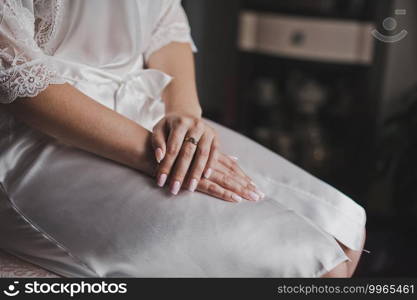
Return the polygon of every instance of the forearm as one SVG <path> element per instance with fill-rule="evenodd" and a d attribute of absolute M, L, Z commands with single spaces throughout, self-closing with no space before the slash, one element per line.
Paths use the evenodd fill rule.
<path fill-rule="evenodd" d="M 21 99 L 3 106 L 21 120 L 44 133 L 54 137 L 63 142 L 150 174 L 155 170 L 151 139 L 151 133 L 134 122 L 95 101 L 68 84 L 52 85 L 37 96 L 30 99 Z"/>
<path fill-rule="evenodd" d="M 195 81 L 195 70 L 193 53 L 189 44 L 173 42 L 152 54 L 147 67 L 160 70 L 174 77 L 173 81 L 170 83 L 164 91 L 162 97 L 165 103 L 166 113 L 178 113 L 201 117 L 202 111 L 199 102 Z"/>

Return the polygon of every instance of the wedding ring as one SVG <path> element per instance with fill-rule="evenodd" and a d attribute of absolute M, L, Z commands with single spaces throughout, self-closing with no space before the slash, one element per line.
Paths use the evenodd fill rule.
<path fill-rule="evenodd" d="M 195 138 L 191 137 L 189 137 L 185 139 L 185 142 L 189 142 L 197 146 L 198 144 L 198 143 Z"/>

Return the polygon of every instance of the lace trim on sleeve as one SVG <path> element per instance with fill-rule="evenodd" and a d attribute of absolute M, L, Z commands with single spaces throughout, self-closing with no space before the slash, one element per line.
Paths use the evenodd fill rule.
<path fill-rule="evenodd" d="M 193 52 L 197 52 L 197 49 L 191 36 L 191 31 L 186 13 L 181 4 L 181 0 L 168 0 L 163 2 L 162 1 L 161 14 L 157 21 L 155 28 L 152 33 L 149 44 L 144 54 L 145 63 L 147 62 L 152 54 L 158 50 L 172 42 L 181 42 L 190 44 Z"/>
<path fill-rule="evenodd" d="M 64 83 L 65 81 L 59 78 L 49 61 L 49 57 L 40 49 L 34 39 L 34 18 L 33 13 L 23 6 L 21 1 L 0 0 L 2 10 L 0 13 L 0 32 L 1 36 L 0 43 L 0 103 L 12 103 L 16 98 L 23 97 L 34 97 L 49 86 L 52 83 Z"/>
<path fill-rule="evenodd" d="M 54 49 L 50 49 L 48 43 L 51 40 L 55 37 L 59 22 L 62 20 L 62 16 L 63 6 L 62 0 L 34 0 L 34 10 L 36 11 L 35 32 L 35 39 L 40 48 L 42 48 L 47 55 L 52 55 Z"/>
<path fill-rule="evenodd" d="M 154 52 L 162 48 L 172 42 L 177 42 L 190 43 L 193 51 L 194 52 L 198 51 L 191 36 L 190 29 L 188 24 L 182 23 L 173 23 L 166 27 L 160 29 L 153 35 L 150 46 L 148 48 L 145 54 L 145 61 L 147 61 Z"/>
<path fill-rule="evenodd" d="M 16 99 L 22 97 L 34 97 L 44 90 L 51 84 L 60 84 L 66 82 L 56 77 L 56 73 L 43 61 L 32 61 L 22 65 L 0 72 L 0 98 L 2 103 L 11 103 Z"/>

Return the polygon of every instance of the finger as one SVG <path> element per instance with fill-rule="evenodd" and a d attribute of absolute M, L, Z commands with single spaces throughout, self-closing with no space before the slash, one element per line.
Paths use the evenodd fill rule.
<path fill-rule="evenodd" d="M 250 188 L 249 189 L 246 181 L 242 182 L 238 180 L 236 176 L 231 173 L 225 173 L 215 170 L 214 170 L 209 180 L 219 185 L 223 188 L 228 190 L 242 197 L 247 200 L 252 201 L 258 201 L 263 198 L 260 195 Z"/>
<path fill-rule="evenodd" d="M 204 133 L 198 144 L 193 162 L 191 168 L 189 172 L 188 185 L 188 189 L 193 192 L 196 189 L 201 178 L 204 170 L 206 166 L 210 155 L 211 145 L 214 138 L 212 134 Z"/>
<path fill-rule="evenodd" d="M 171 192 L 175 195 L 177 194 L 184 181 L 185 176 L 189 170 L 193 160 L 197 147 L 198 146 L 190 142 L 185 142 L 182 146 L 179 154 L 175 162 L 174 167 L 171 172 Z M 194 127 L 187 133 L 186 138 L 192 137 L 198 141 L 200 140 L 204 132 L 204 125 L 198 126 Z"/>
<path fill-rule="evenodd" d="M 248 178 L 231 170 L 222 164 L 221 163 L 217 163 L 215 170 L 216 170 L 230 177 L 235 181 L 241 186 L 249 192 L 252 192 L 257 194 L 261 199 L 265 197 L 265 194 L 261 191 L 254 185 L 252 183 Z M 249 196 L 252 200 L 256 201 L 258 200 L 255 200 L 256 196 L 250 195 Z M 248 199 L 246 196 L 240 195 L 247 199 Z M 222 185 L 219 181 L 218 184 Z"/>
<path fill-rule="evenodd" d="M 211 144 L 210 153 L 205 169 L 204 173 L 204 177 L 207 179 L 209 179 L 213 171 L 213 169 L 217 160 L 219 155 L 218 153 L 219 143 L 218 145 L 218 140 L 215 136 Z"/>
<path fill-rule="evenodd" d="M 204 178 L 199 181 L 198 190 L 199 191 L 220 199 L 230 202 L 235 202 L 237 203 L 242 202 L 243 198 L 238 195 L 234 193 L 207 179 Z"/>
<path fill-rule="evenodd" d="M 152 139 L 152 143 L 155 154 L 155 158 L 159 164 L 164 158 L 166 151 L 166 143 L 167 139 L 166 128 L 166 122 L 163 120 L 157 124 L 153 129 Z"/>
<path fill-rule="evenodd" d="M 229 174 L 230 176 L 234 176 L 237 181 L 239 181 L 240 184 L 245 185 L 251 185 L 250 182 L 250 180 L 245 176 L 239 173 L 237 173 L 233 170 L 226 166 L 222 163 L 218 161 L 216 164 L 215 169 L 226 174 Z"/>
<path fill-rule="evenodd" d="M 258 194 L 261 198 L 265 198 L 265 193 L 262 192 L 256 185 L 249 176 L 248 177 L 244 171 L 240 168 L 237 162 L 237 161 L 232 158 L 221 153 L 219 156 L 219 164 L 215 167 L 225 173 L 231 172 L 235 175 L 237 180 L 245 180 L 246 183 L 240 183 L 245 186 L 252 191 Z"/>
<path fill-rule="evenodd" d="M 170 131 L 167 143 L 167 147 L 165 157 L 161 162 L 158 168 L 157 173 L 157 182 L 160 187 L 163 187 L 174 165 L 176 159 L 180 151 L 186 134 L 188 129 L 185 125 L 180 124 Z"/>
<path fill-rule="evenodd" d="M 253 182 L 251 178 L 240 168 L 236 160 L 234 160 L 227 156 L 228 155 L 221 154 L 218 159 L 220 163 L 222 163 L 225 167 L 234 172 L 246 178 L 247 178 L 248 181 Z"/>

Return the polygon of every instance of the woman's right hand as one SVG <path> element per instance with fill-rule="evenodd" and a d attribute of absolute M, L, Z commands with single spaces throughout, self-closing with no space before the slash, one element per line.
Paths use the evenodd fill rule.
<path fill-rule="evenodd" d="M 241 202 L 242 200 L 257 201 L 265 197 L 265 194 L 258 189 L 252 181 L 242 170 L 237 164 L 236 160 L 224 154 L 220 153 L 218 158 L 213 166 L 213 170 L 209 177 L 210 178 L 202 178 L 199 182 L 197 189 L 199 191 L 220 199 L 231 202 Z"/>

